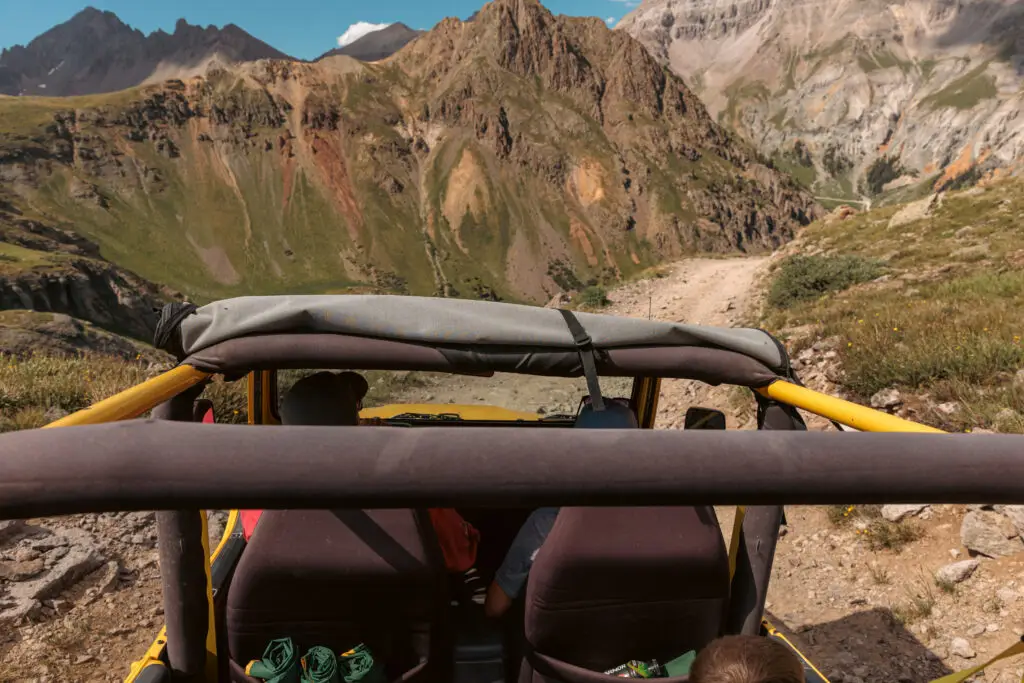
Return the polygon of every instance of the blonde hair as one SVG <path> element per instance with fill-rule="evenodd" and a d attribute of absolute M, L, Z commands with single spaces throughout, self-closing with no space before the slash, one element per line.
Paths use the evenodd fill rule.
<path fill-rule="evenodd" d="M 799 658 L 784 645 L 767 637 L 753 636 L 728 636 L 715 640 L 700 652 L 694 661 L 690 673 L 690 683 L 805 683 L 803 664 Z"/>

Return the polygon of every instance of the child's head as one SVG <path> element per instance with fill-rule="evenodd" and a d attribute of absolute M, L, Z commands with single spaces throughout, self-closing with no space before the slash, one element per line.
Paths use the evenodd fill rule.
<path fill-rule="evenodd" d="M 805 683 L 803 666 L 798 657 L 783 644 L 767 637 L 753 636 L 727 636 L 714 641 L 701 651 L 693 662 L 689 679 L 691 683 Z"/>

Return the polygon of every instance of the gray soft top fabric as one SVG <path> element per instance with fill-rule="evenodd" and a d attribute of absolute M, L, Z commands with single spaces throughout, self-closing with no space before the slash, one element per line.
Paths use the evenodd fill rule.
<path fill-rule="evenodd" d="M 440 345 L 493 345 L 549 348 L 573 348 L 576 344 L 558 310 L 515 304 L 440 298 L 382 295 L 285 295 L 237 297 L 205 305 L 181 323 L 182 346 L 187 355 L 221 342 L 248 335 L 299 332 L 318 332 L 353 335 Z M 576 314 L 598 349 L 638 346 L 712 346 L 744 354 L 774 368 L 780 368 L 783 360 L 776 344 L 767 333 L 752 329 L 732 329 L 584 313 Z"/>

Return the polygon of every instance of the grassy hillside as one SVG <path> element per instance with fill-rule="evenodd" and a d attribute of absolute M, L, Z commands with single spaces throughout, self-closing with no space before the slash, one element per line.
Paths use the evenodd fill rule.
<path fill-rule="evenodd" d="M 1002 431 L 1024 432 L 1024 222 L 1024 181 L 1013 180 L 948 195 L 928 213 L 918 204 L 919 218 L 911 221 L 913 209 L 890 207 L 843 220 L 810 225 L 793 249 L 802 255 L 779 260 L 772 275 L 769 301 L 775 304 L 765 316 L 764 326 L 806 340 L 824 336 L 834 340 L 845 375 L 840 383 L 862 401 L 892 386 L 915 398 L 907 402 L 921 420 L 949 429 L 992 428 Z"/>

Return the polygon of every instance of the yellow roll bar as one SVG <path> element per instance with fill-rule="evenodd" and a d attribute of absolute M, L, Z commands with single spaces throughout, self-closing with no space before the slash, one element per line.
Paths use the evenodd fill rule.
<path fill-rule="evenodd" d="M 857 404 L 814 391 L 783 380 L 777 380 L 766 387 L 755 390 L 762 395 L 840 423 L 858 430 L 869 432 L 910 432 L 945 433 L 945 431 L 874 410 Z"/>
<path fill-rule="evenodd" d="M 134 418 L 211 376 L 190 366 L 182 365 L 151 379 L 49 424 L 45 428 L 97 424 Z"/>

